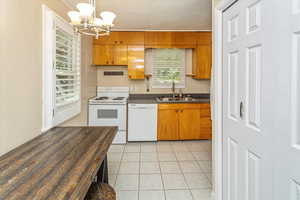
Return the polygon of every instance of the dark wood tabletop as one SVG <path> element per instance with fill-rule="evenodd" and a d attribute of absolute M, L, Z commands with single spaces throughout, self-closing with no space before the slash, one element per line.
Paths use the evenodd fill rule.
<path fill-rule="evenodd" d="M 102 162 L 105 158 L 108 150 L 117 132 L 117 127 L 58 127 L 51 130 L 46 133 L 39 136 L 8 153 L 0 157 L 0 200 L 72 200 L 83 199 L 88 189 Z"/>

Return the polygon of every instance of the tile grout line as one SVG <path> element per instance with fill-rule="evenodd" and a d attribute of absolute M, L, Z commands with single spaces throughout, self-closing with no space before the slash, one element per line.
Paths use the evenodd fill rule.
<path fill-rule="evenodd" d="M 158 147 L 157 143 L 158 144 L 157 142 L 156 147 L 157 153 L 156 151 L 157 155 L 158 163 L 159 166 L 161 179 L 162 183 L 164 196 L 164 200 L 166 200 L 167 196 L 166 198 L 166 192 L 164 183 L 163 176 L 160 163 L 159 157 L 158 153 L 159 155 Z"/>
<path fill-rule="evenodd" d="M 125 146 L 126 146 L 125 144 L 123 150 L 121 154 L 121 159 L 120 160 L 118 169 L 116 173 L 115 188 L 117 185 L 117 180 L 120 174 L 119 175 L 121 165 L 123 158 L 125 150 Z M 117 195 L 118 197 L 118 194 Z"/>
<path fill-rule="evenodd" d="M 192 198 L 192 200 L 195 200 L 195 198 L 192 192 L 192 190 L 188 184 L 186 177 L 184 173 L 180 164 L 179 165 L 179 166 L 182 171 L 184 179 L 185 180 L 188 187 L 189 192 Z M 190 150 L 191 149 L 187 148 L 188 152 L 192 154 L 192 156 L 194 159 L 194 160 L 197 164 L 198 166 L 198 161 L 197 163 L 196 158 L 194 155 Z M 200 166 L 199 165 L 199 169 L 202 171 Z"/>
<path fill-rule="evenodd" d="M 137 194 L 138 192 L 137 196 L 138 194 L 138 200 L 140 199 L 140 190 L 141 176 L 141 143 L 139 146 L 139 168 L 138 183 L 138 189 Z"/>

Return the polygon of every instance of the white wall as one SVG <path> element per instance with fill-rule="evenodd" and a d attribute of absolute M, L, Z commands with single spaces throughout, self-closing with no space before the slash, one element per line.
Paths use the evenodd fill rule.
<path fill-rule="evenodd" d="M 1 155 L 24 143 L 40 134 L 42 126 L 42 10 L 41 5 L 45 4 L 61 16 L 66 18 L 66 14 L 69 9 L 61 0 L 0 0 L 0 42 L 1 46 L 0 53 L 0 116 L 0 155 Z"/>

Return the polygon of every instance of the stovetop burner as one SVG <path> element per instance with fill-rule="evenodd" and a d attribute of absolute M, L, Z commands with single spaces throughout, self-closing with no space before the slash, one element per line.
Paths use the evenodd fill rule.
<path fill-rule="evenodd" d="M 113 100 L 122 100 L 126 98 L 123 97 L 117 97 L 115 98 L 111 99 Z"/>
<path fill-rule="evenodd" d="M 110 98 L 108 97 L 99 97 L 94 100 L 108 100 Z"/>

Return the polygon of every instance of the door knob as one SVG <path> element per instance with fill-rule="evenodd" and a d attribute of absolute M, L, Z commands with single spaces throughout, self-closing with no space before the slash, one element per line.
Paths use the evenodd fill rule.
<path fill-rule="evenodd" d="M 243 119 L 244 115 L 244 107 L 243 102 L 240 102 L 240 118 Z"/>

